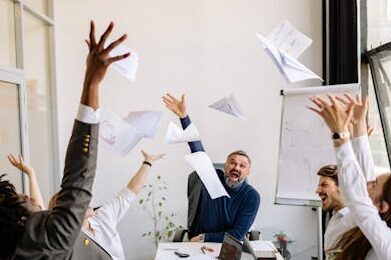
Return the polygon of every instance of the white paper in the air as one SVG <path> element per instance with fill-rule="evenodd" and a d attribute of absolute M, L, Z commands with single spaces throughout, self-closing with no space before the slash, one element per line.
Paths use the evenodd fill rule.
<path fill-rule="evenodd" d="M 208 192 L 211 198 L 214 199 L 224 196 L 230 197 L 219 179 L 215 169 L 213 166 L 212 162 L 208 155 L 204 152 L 200 151 L 201 152 L 196 152 L 185 156 L 186 161 L 190 164 L 192 168 L 196 171 Z"/>
<path fill-rule="evenodd" d="M 122 44 L 120 44 L 110 52 L 110 56 L 115 57 L 113 56 L 122 55 L 129 52 L 130 56 L 124 59 L 117 61 L 112 64 L 112 67 L 122 75 L 124 76 L 133 82 L 135 81 L 139 64 L 139 56 L 137 52 L 133 49 L 129 48 L 126 46 Z"/>
<path fill-rule="evenodd" d="M 136 130 L 142 137 L 151 138 L 155 135 L 161 119 L 162 113 L 161 111 L 133 111 L 135 112 L 130 112 L 124 120 Z"/>
<path fill-rule="evenodd" d="M 201 140 L 199 131 L 198 130 L 192 122 L 184 131 L 183 129 L 172 122 L 170 122 L 168 126 L 168 127 L 165 140 L 167 144 L 181 143 L 186 142 L 190 142 L 199 141 Z"/>
<path fill-rule="evenodd" d="M 312 40 L 307 36 L 295 28 L 286 20 L 280 22 L 280 23 L 271 33 L 266 36 L 266 39 L 277 48 L 284 52 L 286 54 L 288 54 L 295 59 L 296 59 L 312 44 Z"/>
<path fill-rule="evenodd" d="M 209 106 L 210 107 L 225 113 L 232 115 L 241 119 L 244 119 L 245 117 L 237 101 L 232 94 L 228 97 L 225 97 L 214 103 Z"/>
<path fill-rule="evenodd" d="M 256 34 L 257 38 L 261 41 L 264 48 L 266 52 L 270 57 L 277 67 L 284 78 L 288 83 L 298 82 L 299 81 L 311 79 L 318 79 L 323 80 L 319 76 L 314 73 L 298 61 L 292 57 L 276 47 L 260 34 Z"/>
<path fill-rule="evenodd" d="M 139 134 L 136 129 L 131 126 L 124 120 L 110 110 L 106 109 L 102 109 L 99 136 L 104 146 L 123 156 L 127 155 L 137 144 L 142 138 L 142 135 Z"/>

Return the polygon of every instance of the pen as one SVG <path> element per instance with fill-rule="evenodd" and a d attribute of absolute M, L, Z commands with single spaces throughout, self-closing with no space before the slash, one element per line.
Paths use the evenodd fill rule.
<path fill-rule="evenodd" d="M 203 254 L 205 250 L 209 251 L 210 252 L 214 252 L 214 249 L 206 246 L 202 246 L 201 249 L 203 252 Z"/>

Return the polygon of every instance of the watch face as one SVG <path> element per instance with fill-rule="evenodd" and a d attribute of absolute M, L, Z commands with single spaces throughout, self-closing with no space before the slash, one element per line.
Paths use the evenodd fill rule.
<path fill-rule="evenodd" d="M 332 139 L 336 140 L 339 139 L 340 139 L 340 137 L 339 133 L 335 132 L 337 133 L 335 133 L 332 135 Z"/>

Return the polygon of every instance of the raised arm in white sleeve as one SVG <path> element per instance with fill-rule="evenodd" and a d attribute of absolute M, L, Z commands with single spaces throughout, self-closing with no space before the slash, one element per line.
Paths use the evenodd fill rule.
<path fill-rule="evenodd" d="M 391 229 L 387 226 L 386 222 L 382 220 L 379 214 L 378 209 L 374 206 L 372 201 L 368 194 L 366 181 L 364 175 L 353 151 L 351 142 L 348 142 L 336 148 L 337 164 L 340 171 L 340 175 L 339 177 L 341 190 L 345 198 L 349 208 L 354 216 L 357 224 L 368 240 L 371 244 L 379 260 L 380 259 L 388 259 L 391 254 Z"/>

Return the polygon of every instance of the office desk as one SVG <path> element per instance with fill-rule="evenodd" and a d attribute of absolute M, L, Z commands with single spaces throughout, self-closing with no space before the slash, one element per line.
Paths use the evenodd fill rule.
<path fill-rule="evenodd" d="M 176 259 L 187 260 L 208 260 L 215 259 L 219 254 L 221 246 L 221 243 L 213 243 L 207 242 L 203 243 L 195 242 L 177 242 L 173 243 L 159 243 L 156 255 L 155 260 L 172 260 Z M 174 254 L 175 251 L 178 251 L 182 253 L 186 253 L 191 256 L 186 258 L 181 258 Z M 250 254 L 243 252 L 241 259 L 244 260 L 253 260 L 253 258 Z M 201 250 L 202 245 L 213 249 L 215 252 L 205 252 L 205 255 Z M 278 253 L 276 253 L 277 260 L 283 260 L 282 256 Z"/>

